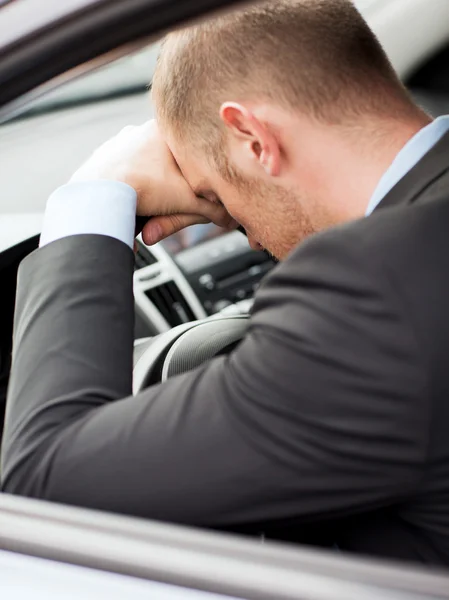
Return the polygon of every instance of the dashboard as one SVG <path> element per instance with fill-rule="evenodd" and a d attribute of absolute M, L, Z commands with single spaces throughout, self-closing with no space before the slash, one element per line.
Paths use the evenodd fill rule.
<path fill-rule="evenodd" d="M 253 295 L 263 277 L 274 266 L 274 262 L 266 253 L 253 251 L 244 235 L 238 231 L 229 232 L 212 225 L 196 225 L 174 235 L 162 243 L 150 248 L 140 240 L 136 254 L 134 280 L 134 289 L 136 312 L 136 326 L 135 337 L 139 338 L 163 332 L 177 325 L 217 314 L 238 314 L 247 313 L 251 307 Z"/>

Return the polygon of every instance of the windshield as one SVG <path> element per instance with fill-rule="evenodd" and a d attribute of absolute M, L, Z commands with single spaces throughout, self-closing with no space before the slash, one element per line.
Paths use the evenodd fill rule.
<path fill-rule="evenodd" d="M 151 82 L 155 68 L 160 44 L 154 44 L 133 55 L 121 59 L 109 65 L 73 81 L 47 94 L 42 98 L 34 102 L 26 114 L 52 110 L 82 103 L 112 98 L 145 91 Z"/>

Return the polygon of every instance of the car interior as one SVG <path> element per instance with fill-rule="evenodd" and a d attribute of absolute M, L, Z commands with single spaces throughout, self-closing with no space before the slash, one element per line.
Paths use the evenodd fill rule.
<path fill-rule="evenodd" d="M 65 506 L 28 506 L 29 499 L 2 496 L 0 542 L 12 540 L 14 552 L 38 547 L 47 536 L 44 558 L 64 557 L 66 562 L 158 581 L 171 576 L 176 585 L 189 587 L 196 579 L 212 590 L 220 589 L 215 580 L 220 577 L 218 558 L 230 564 L 235 557 L 235 581 L 228 570 L 222 590 L 245 590 L 246 580 L 257 581 L 257 595 L 240 597 L 274 598 L 273 588 L 279 598 L 299 598 L 299 586 L 310 582 L 310 598 L 329 598 L 329 590 L 334 590 L 333 598 L 361 598 L 357 584 L 367 581 L 376 588 L 362 598 L 416 598 L 447 597 L 446 579 L 425 580 L 411 571 L 396 574 L 365 568 L 361 561 L 348 564 L 337 554 L 323 562 L 295 547 L 295 555 L 282 548 L 249 545 L 224 536 L 219 545 L 205 533 L 196 539 L 188 529 L 162 530 L 163 524 L 146 524 L 110 515 L 70 514 Z M 158 42 L 130 51 L 129 55 L 38 97 L 2 123 L 0 113 L 0 178 L 3 190 L 0 202 L 0 442 L 3 427 L 8 381 L 11 367 L 15 296 L 18 268 L 22 260 L 38 247 L 42 215 L 48 196 L 104 141 L 128 124 L 140 124 L 154 115 L 148 90 L 158 50 Z M 195 367 L 217 355 L 229 353 L 240 343 L 248 325 L 254 294 L 264 278 L 276 265 L 268 253 L 251 250 L 243 231 L 226 231 L 212 224 L 193 226 L 150 248 L 138 237 L 134 260 L 134 292 L 135 312 L 133 393 Z M 449 41 L 427 53 L 402 79 L 419 104 L 434 117 L 449 113 Z M 161 566 L 144 564 L 145 556 L 163 557 L 168 547 L 180 555 L 171 555 L 171 572 L 161 558 Z M 118 539 L 130 556 L 125 566 L 122 555 L 114 557 L 112 549 Z M 406 585 L 408 594 L 392 593 L 381 587 L 394 582 L 394 586 Z M 78 584 L 80 573 L 66 573 L 60 581 Z M 81 531 L 88 536 L 77 546 L 72 542 Z M 338 589 L 342 578 L 355 582 Z M 140 598 L 138 590 L 130 591 L 126 592 Z M 198 573 L 192 576 L 191 568 L 196 565 Z M 13 0 L 0 0 L 0 7 Z M 24 528 L 23 515 L 30 519 Z"/>

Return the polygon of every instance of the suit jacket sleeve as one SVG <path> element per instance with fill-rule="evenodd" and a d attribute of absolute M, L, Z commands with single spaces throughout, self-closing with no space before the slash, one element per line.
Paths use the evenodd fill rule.
<path fill-rule="evenodd" d="M 133 337 L 132 251 L 124 244 L 109 237 L 89 235 L 75 236 L 54 242 L 30 255 L 20 267 L 15 323 L 14 350 L 2 458 L 4 491 L 89 507 L 190 524 L 223 527 L 293 518 L 298 522 L 349 515 L 397 502 L 412 492 L 419 479 L 427 443 L 428 415 L 423 399 L 426 382 L 417 343 L 387 269 L 365 253 L 362 240 L 348 228 L 312 238 L 272 272 L 259 291 L 248 335 L 231 356 L 218 358 L 195 370 L 131 397 Z"/>

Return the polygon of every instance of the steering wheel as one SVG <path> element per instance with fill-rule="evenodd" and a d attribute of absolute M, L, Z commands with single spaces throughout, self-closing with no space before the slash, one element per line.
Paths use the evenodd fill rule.
<path fill-rule="evenodd" d="M 214 317 L 177 326 L 169 331 L 152 338 L 146 338 L 136 341 L 134 348 L 133 388 L 134 395 L 152 385 L 193 369 L 214 357 L 220 355 L 227 354 L 239 344 L 247 329 L 250 320 L 248 315 Z"/>

